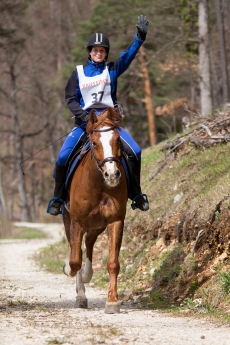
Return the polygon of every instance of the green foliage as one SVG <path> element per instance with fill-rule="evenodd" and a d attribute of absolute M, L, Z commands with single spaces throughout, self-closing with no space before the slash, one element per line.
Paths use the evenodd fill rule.
<path fill-rule="evenodd" d="M 221 273 L 220 279 L 220 283 L 221 287 L 223 290 L 225 292 L 229 294 L 230 292 L 230 273 L 229 271 L 227 272 Z"/>
<path fill-rule="evenodd" d="M 60 340 L 56 338 L 48 340 L 47 339 L 47 343 L 50 344 L 62 344 L 66 343 L 66 340 Z"/>
<path fill-rule="evenodd" d="M 15 228 L 11 228 L 9 232 L 5 234 L 3 234 L 0 237 L 4 238 L 25 239 L 40 239 L 45 238 L 47 237 L 45 233 L 36 229 L 32 228 L 24 227 L 17 227 Z"/>
<path fill-rule="evenodd" d="M 171 307 L 171 303 L 169 299 L 164 296 L 162 291 L 158 290 L 154 290 L 156 291 L 152 291 L 141 298 L 141 303 L 142 301 L 143 306 L 149 309 L 170 309 Z"/>
<path fill-rule="evenodd" d="M 179 275 L 181 268 L 180 266 L 185 256 L 185 253 L 184 253 L 181 245 L 177 245 L 172 251 L 165 252 L 165 257 L 166 258 L 162 259 L 161 264 L 159 268 L 155 270 L 153 277 L 153 280 L 158 282 L 159 286 L 164 286 L 166 285 L 173 280 Z"/>
<path fill-rule="evenodd" d="M 197 280 L 191 280 L 189 288 L 189 293 L 193 293 L 199 288 L 199 284 Z"/>
<path fill-rule="evenodd" d="M 63 240 L 53 245 L 50 245 L 42 249 L 39 253 L 34 256 L 35 260 L 38 261 L 41 267 L 46 269 L 51 272 L 56 273 L 63 273 L 63 267 L 65 263 L 65 258 L 68 257 L 68 246 L 67 241 L 64 237 Z"/>
<path fill-rule="evenodd" d="M 189 0 L 178 0 L 177 3 L 177 8 L 179 17 L 182 23 L 184 37 L 188 40 L 186 44 L 187 51 L 194 54 L 198 55 L 198 39 L 196 43 L 192 42 L 188 42 L 190 38 L 195 38 L 195 40 L 198 36 L 198 2 Z"/>
<path fill-rule="evenodd" d="M 115 335 L 119 334 L 119 332 L 117 328 L 110 328 L 109 330 L 111 334 Z"/>
<path fill-rule="evenodd" d="M 219 220 L 220 216 L 220 212 L 218 211 L 219 210 L 215 211 L 215 220 Z"/>

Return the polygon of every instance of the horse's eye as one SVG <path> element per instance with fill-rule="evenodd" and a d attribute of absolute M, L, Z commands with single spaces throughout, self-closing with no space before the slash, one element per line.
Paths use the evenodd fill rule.
<path fill-rule="evenodd" d="M 92 144 L 95 148 L 96 145 L 96 142 L 94 141 L 93 140 Z"/>

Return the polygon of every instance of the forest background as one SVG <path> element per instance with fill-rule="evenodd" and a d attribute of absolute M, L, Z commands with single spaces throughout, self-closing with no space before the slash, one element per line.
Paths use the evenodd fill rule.
<path fill-rule="evenodd" d="M 2 0 L 0 6 L 0 131 L 1 135 L 0 152 L 0 196 L 1 226 L 8 220 L 37 221 L 45 218 L 45 208 L 53 192 L 54 183 L 52 174 L 58 152 L 66 136 L 74 125 L 72 116 L 65 103 L 64 91 L 68 78 L 76 65 L 84 63 L 88 57 L 85 48 L 88 37 L 95 32 L 104 32 L 108 37 L 111 45 L 109 61 L 115 60 L 133 39 L 138 15 L 142 14 L 147 16 L 149 21 L 149 30 L 143 48 L 127 71 L 118 80 L 118 101 L 122 105 L 125 116 L 124 126 L 131 134 L 141 147 L 145 148 L 165 140 L 175 133 L 180 133 L 192 123 L 197 116 L 207 116 L 228 104 L 229 94 L 230 43 L 228 39 L 230 32 L 230 0 L 150 0 L 107 1 L 103 0 Z"/>

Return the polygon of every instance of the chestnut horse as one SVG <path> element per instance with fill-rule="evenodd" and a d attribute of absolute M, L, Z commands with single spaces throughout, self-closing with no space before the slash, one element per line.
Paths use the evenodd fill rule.
<path fill-rule="evenodd" d="M 77 307 L 87 308 L 88 304 L 85 294 L 85 288 L 84 283 L 88 283 L 91 279 L 93 274 L 92 264 L 93 252 L 93 247 L 99 235 L 107 228 L 109 243 L 109 256 L 107 265 L 110 281 L 108 295 L 105 307 L 105 313 L 118 313 L 120 310 L 120 305 L 118 300 L 117 283 L 117 279 L 120 267 L 119 262 L 119 253 L 122 241 L 124 221 L 126 213 L 126 207 L 128 196 L 127 186 L 125 172 L 121 163 L 122 154 L 119 133 L 119 124 L 121 119 L 113 108 L 109 108 L 97 117 L 92 109 L 86 130 L 89 135 L 90 143 L 90 149 L 83 158 L 75 172 L 72 179 L 69 191 L 69 205 L 65 211 L 63 217 L 66 235 L 70 246 L 70 252 L 69 265 L 65 265 L 63 269 L 65 274 L 72 277 L 76 276 L 76 289 L 77 293 L 76 302 Z M 86 234 L 85 238 L 86 252 L 86 260 L 84 268 L 82 270 L 82 250 L 81 248 L 84 234 Z"/>

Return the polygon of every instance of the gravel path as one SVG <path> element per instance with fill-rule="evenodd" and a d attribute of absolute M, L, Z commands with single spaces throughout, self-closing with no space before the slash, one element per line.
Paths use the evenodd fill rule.
<path fill-rule="evenodd" d="M 39 269 L 31 256 L 41 248 L 60 239 L 62 231 L 62 224 L 22 224 L 37 227 L 51 235 L 48 239 L 38 240 L 0 240 L 0 276 L 1 280 L 0 295 L 0 345 L 69 344 L 127 344 L 143 345 L 147 344 L 188 345 L 202 344 L 215 345 L 230 345 L 230 328 L 226 326 L 219 326 L 202 319 L 202 320 L 186 317 L 173 317 L 152 311 L 126 308 L 123 304 L 120 314 L 113 315 L 104 313 L 104 306 L 106 298 L 106 293 L 97 290 L 87 285 L 86 289 L 89 305 L 88 310 L 74 308 L 75 296 L 75 280 L 62 275 L 54 275 Z"/>

